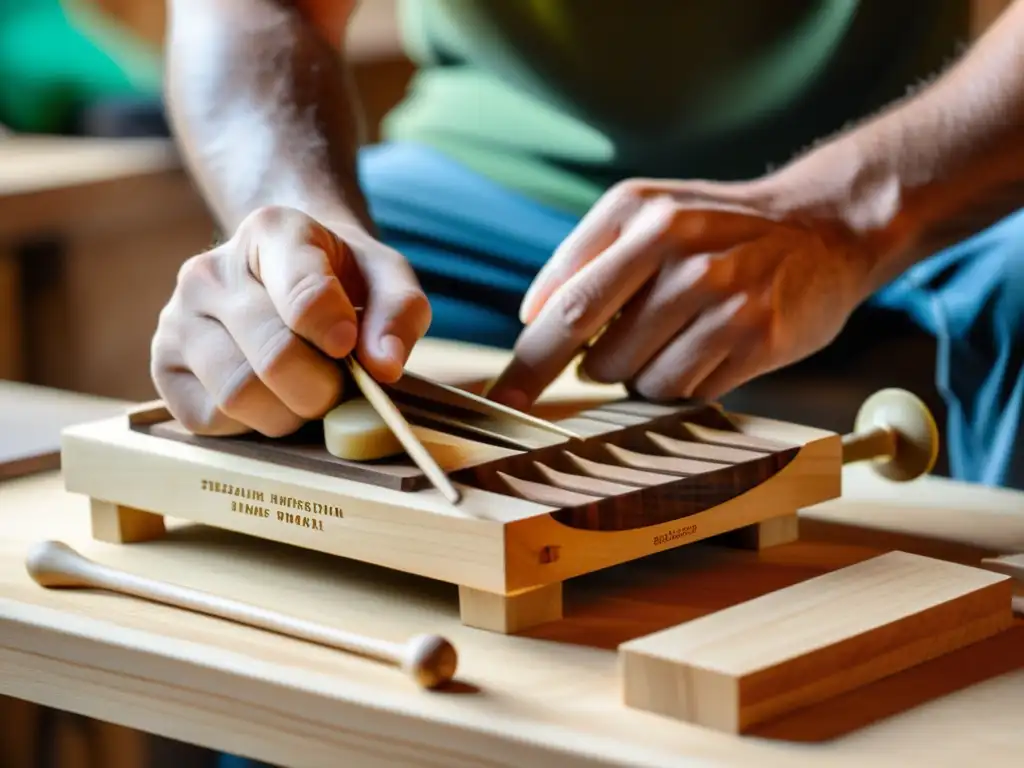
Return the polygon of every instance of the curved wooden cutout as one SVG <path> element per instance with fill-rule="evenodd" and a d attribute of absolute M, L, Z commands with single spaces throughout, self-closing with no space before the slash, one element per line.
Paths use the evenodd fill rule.
<path fill-rule="evenodd" d="M 719 465 L 717 470 L 694 475 L 678 477 L 663 483 L 635 489 L 629 493 L 607 497 L 574 506 L 565 506 L 550 515 L 559 523 L 568 527 L 596 531 L 617 531 L 638 529 L 684 519 L 729 501 L 757 487 L 778 473 L 797 457 L 799 448 L 767 454 L 756 460 L 734 465 Z"/>

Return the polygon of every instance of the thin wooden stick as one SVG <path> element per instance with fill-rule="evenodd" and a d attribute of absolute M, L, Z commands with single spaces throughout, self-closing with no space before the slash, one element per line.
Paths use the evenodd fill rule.
<path fill-rule="evenodd" d="M 842 436 L 843 464 L 870 460 L 872 468 L 882 476 L 897 482 L 906 482 L 929 473 L 933 468 L 939 452 L 939 433 L 933 417 L 925 403 L 911 393 L 897 388 L 888 388 L 876 392 L 864 401 L 857 414 L 853 433 Z"/>
<path fill-rule="evenodd" d="M 869 431 L 850 433 L 842 437 L 843 463 L 850 463 L 879 458 L 891 458 L 896 455 L 898 436 L 895 430 L 885 427 L 879 427 Z"/>
<path fill-rule="evenodd" d="M 453 504 L 459 504 L 461 495 L 429 452 L 418 439 L 407 421 L 387 394 L 353 357 L 349 356 L 344 360 L 357 385 L 367 399 L 391 429 L 408 454 L 438 490 Z"/>
<path fill-rule="evenodd" d="M 452 386 L 430 380 L 407 371 L 398 382 L 390 386 L 395 391 L 428 400 L 434 403 L 453 406 L 488 416 L 503 416 L 532 427 L 557 434 L 568 439 L 580 439 L 580 435 L 563 426 Z"/>
<path fill-rule="evenodd" d="M 26 570 L 35 582 L 46 588 L 96 588 L 120 593 L 209 615 L 368 657 L 399 667 L 424 688 L 435 688 L 450 681 L 454 676 L 457 666 L 457 652 L 449 641 L 437 635 L 419 634 L 403 644 L 385 641 L 338 630 L 196 590 L 131 574 L 89 560 L 63 542 L 43 540 L 31 549 L 26 560 Z"/>

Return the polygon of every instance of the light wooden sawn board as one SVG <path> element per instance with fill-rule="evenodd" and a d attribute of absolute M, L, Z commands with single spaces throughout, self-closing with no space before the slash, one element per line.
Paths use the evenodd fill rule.
<path fill-rule="evenodd" d="M 1002 631 L 1012 625 L 1010 578 L 984 570 L 899 551 L 895 551 L 620 645 L 624 704 L 730 733 L 744 732 L 756 724 L 853 689 Z"/>

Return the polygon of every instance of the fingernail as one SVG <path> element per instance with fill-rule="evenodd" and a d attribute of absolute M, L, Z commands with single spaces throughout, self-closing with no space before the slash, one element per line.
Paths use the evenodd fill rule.
<path fill-rule="evenodd" d="M 328 347 L 327 352 L 335 357 L 342 357 L 350 353 L 356 344 L 357 336 L 357 329 L 355 324 L 349 320 L 344 320 L 333 326 L 328 332 L 326 338 L 326 343 Z"/>
<path fill-rule="evenodd" d="M 518 315 L 520 323 L 524 325 L 528 325 L 532 314 L 533 304 L 533 294 L 532 290 L 526 293 L 520 306 Z"/>
<path fill-rule="evenodd" d="M 401 339 L 394 335 L 389 334 L 383 337 L 380 342 L 380 347 L 383 357 L 391 364 L 400 369 L 405 366 L 406 358 L 406 349 Z"/>

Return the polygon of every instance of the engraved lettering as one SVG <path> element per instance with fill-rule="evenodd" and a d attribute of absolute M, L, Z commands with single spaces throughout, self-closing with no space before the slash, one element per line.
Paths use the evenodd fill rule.
<path fill-rule="evenodd" d="M 240 497 L 250 500 L 264 502 L 264 492 L 226 483 L 204 479 L 201 482 L 201 490 L 208 492 Z"/>
<path fill-rule="evenodd" d="M 200 487 L 203 492 L 225 495 L 237 498 L 229 503 L 232 512 L 249 516 L 270 519 L 285 524 L 321 532 L 325 530 L 323 518 L 344 518 L 344 513 L 340 506 L 321 503 L 297 497 L 274 493 L 269 494 L 269 505 L 263 491 L 209 479 L 201 479 Z"/>
<path fill-rule="evenodd" d="M 264 507 L 236 501 L 231 501 L 231 507 L 232 511 L 248 515 L 266 518 L 270 518 L 270 510 Z"/>
<path fill-rule="evenodd" d="M 673 529 L 665 533 L 654 536 L 653 541 L 654 546 L 660 546 L 676 540 L 689 537 L 695 534 L 697 530 L 697 525 L 690 525 L 685 527 Z"/>

